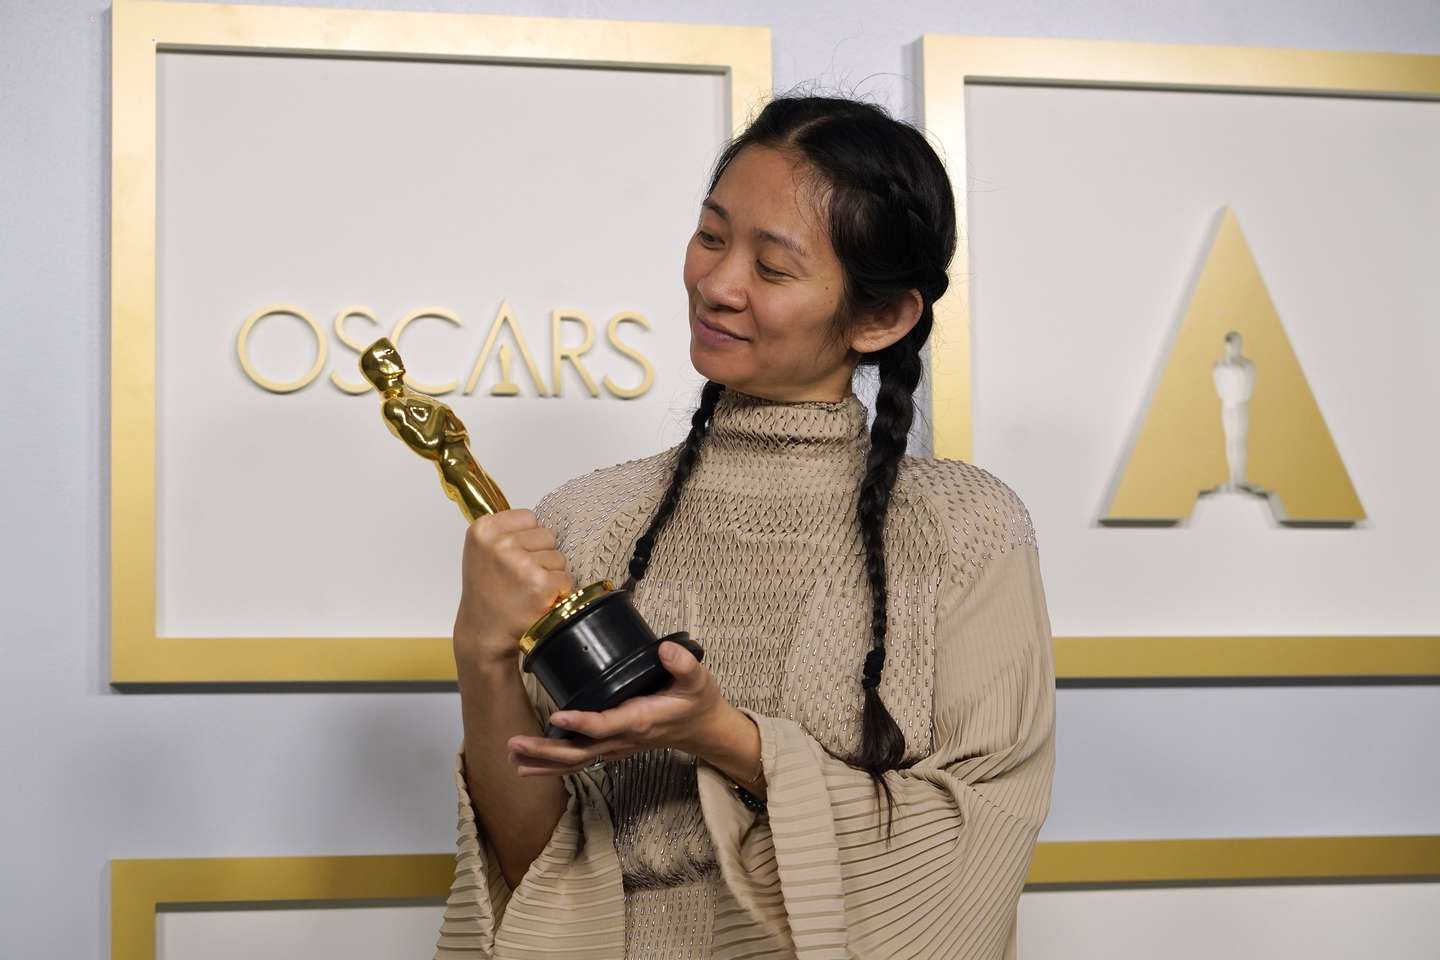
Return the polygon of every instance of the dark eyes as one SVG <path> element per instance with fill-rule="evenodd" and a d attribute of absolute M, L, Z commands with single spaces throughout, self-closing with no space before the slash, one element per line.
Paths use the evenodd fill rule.
<path fill-rule="evenodd" d="M 757 260 L 757 268 L 761 274 L 770 277 L 784 277 L 788 275 L 773 268 L 761 261 Z M 711 234 L 703 230 L 697 230 L 697 236 L 705 246 L 709 246 L 718 242 L 718 238 Z"/>

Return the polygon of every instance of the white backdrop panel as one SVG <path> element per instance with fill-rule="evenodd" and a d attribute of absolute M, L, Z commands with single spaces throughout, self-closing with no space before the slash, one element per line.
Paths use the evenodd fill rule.
<path fill-rule="evenodd" d="M 1040 841 L 1403 834 L 1440 834 L 1440 764 L 1433 762 L 1435 718 L 1440 716 L 1440 685 L 1283 687 L 1065 688 L 1057 693 L 1057 762 L 1051 809 L 1040 835 Z"/>
<path fill-rule="evenodd" d="M 358 303 L 374 311 L 382 327 L 353 319 L 346 327 L 366 343 L 411 311 L 437 306 L 457 313 L 464 326 L 422 318 L 403 335 L 403 353 L 416 379 L 432 383 L 466 379 L 502 300 L 508 300 L 550 388 L 550 311 L 580 309 L 595 323 L 597 340 L 585 363 L 597 382 L 606 374 L 625 388 L 640 383 L 640 368 L 605 342 L 605 322 L 620 311 L 640 311 L 652 329 L 625 324 L 619 335 L 656 365 L 654 388 L 640 399 L 592 398 L 568 367 L 562 398 L 539 399 L 518 354 L 511 373 L 525 395 L 492 398 L 496 358 L 475 393 L 445 396 L 468 426 L 476 454 L 517 506 L 528 506 L 563 480 L 603 465 L 653 453 L 681 437 L 700 382 L 690 365 L 681 263 L 710 165 L 728 133 L 728 83 L 714 75 L 467 63 L 163 53 L 159 57 L 157 477 L 159 633 L 172 636 L 445 635 L 456 603 L 462 517 L 441 493 L 435 471 L 387 434 L 374 392 L 349 397 L 327 381 L 330 370 L 358 383 L 357 354 L 333 339 L 325 375 L 297 393 L 266 393 L 244 375 L 235 355 L 235 338 L 246 316 L 274 302 L 295 303 L 330 332 L 336 313 Z M 275 381 L 298 378 L 314 358 L 313 335 L 295 318 L 262 320 L 252 338 L 254 364 Z M 580 341 L 580 325 L 566 323 L 566 344 Z"/>
<path fill-rule="evenodd" d="M 388 960 L 427 957 L 433 953 L 443 911 L 443 906 L 358 906 L 319 908 L 161 912 L 157 914 L 156 960 L 253 960 L 259 956 L 270 960 Z"/>
<path fill-rule="evenodd" d="M 1384 957 L 1388 960 L 1433 960 L 1440 937 L 1440 884 L 1417 883 L 1039 892 L 1023 893 L 1019 905 L 1019 956 L 1025 960 L 1153 960 L 1212 960 L 1216 958 L 1304 957 L 1308 960 L 1351 960 L 1358 957 Z"/>
<path fill-rule="evenodd" d="M 1440 351 L 1440 286 L 1434 285 L 1434 238 L 1440 234 L 1440 104 L 1295 96 L 975 85 L 966 89 L 975 389 L 975 459 L 1015 487 L 1033 511 L 1056 635 L 1433 633 L 1440 622 L 1440 566 L 1434 549 L 1440 518 L 1433 480 L 1440 471 L 1440 448 L 1418 431 L 1440 404 L 1434 359 Z M 1187 528 L 1106 529 L 1095 523 L 1202 263 L 1219 209 L 1232 206 L 1370 519 L 1361 529 L 1280 529 L 1264 510 L 1197 513 Z"/>

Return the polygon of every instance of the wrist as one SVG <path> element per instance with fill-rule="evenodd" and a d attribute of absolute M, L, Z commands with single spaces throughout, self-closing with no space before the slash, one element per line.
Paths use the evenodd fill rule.
<path fill-rule="evenodd" d="M 468 680 L 489 684 L 505 679 L 518 679 L 518 647 L 513 645 L 507 650 L 504 643 L 489 639 L 472 637 L 463 642 L 456 636 L 453 649 L 458 678 L 462 685 Z"/>
<path fill-rule="evenodd" d="M 765 784 L 759 727 L 748 715 L 723 700 L 704 728 L 692 753 L 742 787 L 763 793 Z"/>
<path fill-rule="evenodd" d="M 697 719 L 688 737 L 674 744 L 677 748 L 707 762 L 711 759 L 726 752 L 733 738 L 733 707 L 724 699 L 720 699 Z"/>

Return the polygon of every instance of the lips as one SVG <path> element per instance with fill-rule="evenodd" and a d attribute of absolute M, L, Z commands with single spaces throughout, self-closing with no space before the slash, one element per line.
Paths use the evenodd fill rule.
<path fill-rule="evenodd" d="M 741 340 L 748 339 L 737 334 L 732 331 L 709 320 L 697 311 L 695 315 L 698 322 L 703 326 L 713 331 L 725 334 L 736 339 Z"/>

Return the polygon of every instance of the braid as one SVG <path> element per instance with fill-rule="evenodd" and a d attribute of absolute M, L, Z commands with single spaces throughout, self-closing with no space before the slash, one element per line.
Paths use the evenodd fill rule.
<path fill-rule="evenodd" d="M 681 492 L 699 458 L 702 442 L 708 434 L 713 413 L 725 385 L 708 379 L 702 391 L 700 403 L 692 417 L 692 426 L 676 458 L 674 469 L 669 485 L 655 513 L 643 534 L 637 539 L 628 568 L 629 576 L 620 589 L 631 590 L 645 574 L 656 539 L 671 517 L 678 503 Z"/>
<path fill-rule="evenodd" d="M 857 516 L 866 553 L 866 568 L 873 600 L 871 625 L 872 645 L 864 660 L 861 683 L 864 693 L 860 750 L 849 762 L 869 772 L 878 790 L 884 789 L 889 816 L 893 822 L 893 798 L 882 773 L 901 767 L 906 747 L 904 735 L 877 692 L 885 660 L 888 606 L 884 541 L 885 521 L 901 458 L 905 454 L 914 413 L 913 395 L 924 369 L 915 337 L 907 336 L 878 354 L 879 384 L 866 468 L 857 503 Z"/>

